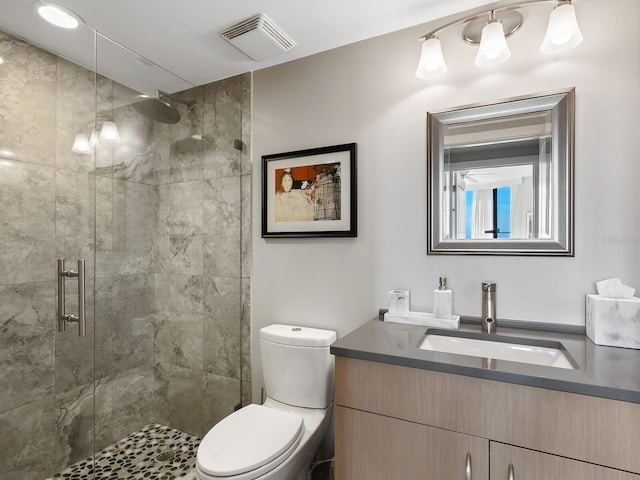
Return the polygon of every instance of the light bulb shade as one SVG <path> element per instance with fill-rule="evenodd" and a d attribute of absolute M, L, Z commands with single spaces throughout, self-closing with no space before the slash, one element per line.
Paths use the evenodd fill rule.
<path fill-rule="evenodd" d="M 426 39 L 423 43 L 419 63 L 416 72 L 416 76 L 421 79 L 428 79 L 438 77 L 445 74 L 447 71 L 447 67 L 442 52 L 440 40 L 437 37 L 433 36 Z"/>
<path fill-rule="evenodd" d="M 72 147 L 72 152 L 83 154 L 90 153 L 92 149 L 89 138 L 86 134 L 82 133 L 76 133 Z"/>
<path fill-rule="evenodd" d="M 97 132 L 94 130 L 92 130 L 92 131 L 89 138 L 89 144 L 91 148 L 95 148 L 99 144 L 99 140 Z"/>
<path fill-rule="evenodd" d="M 104 121 L 100 133 L 99 138 L 101 142 L 112 143 L 120 143 L 121 139 L 119 133 L 116 123 L 111 121 Z"/>
<path fill-rule="evenodd" d="M 565 2 L 557 5 L 551 13 L 545 37 L 541 46 L 541 52 L 548 54 L 552 54 L 566 52 L 578 46 L 583 41 L 583 36 L 578 25 L 574 6 L 569 2 Z"/>
<path fill-rule="evenodd" d="M 491 21 L 482 28 L 481 39 L 479 49 L 475 61 L 475 65 L 481 67 L 490 67 L 498 65 L 504 62 L 510 58 L 511 54 L 510 50 L 507 44 L 502 23 L 498 21 Z"/>

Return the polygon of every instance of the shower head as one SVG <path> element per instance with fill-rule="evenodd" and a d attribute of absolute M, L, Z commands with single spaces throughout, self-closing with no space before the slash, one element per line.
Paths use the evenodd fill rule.
<path fill-rule="evenodd" d="M 158 90 L 156 90 L 156 96 L 144 95 L 135 96 L 136 100 L 133 104 L 134 108 L 143 115 L 157 122 L 169 124 L 174 124 L 180 122 L 181 116 L 177 109 L 168 102 L 159 97 L 161 96 L 170 98 L 186 105 L 191 111 L 195 106 L 195 102 L 190 101 L 186 101 Z"/>

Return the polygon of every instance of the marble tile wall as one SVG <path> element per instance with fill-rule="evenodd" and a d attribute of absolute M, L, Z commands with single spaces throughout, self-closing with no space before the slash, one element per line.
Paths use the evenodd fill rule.
<path fill-rule="evenodd" d="M 130 105 L 135 92 L 0 31 L 0 54 L 6 61 L 0 69 L 0 201 L 3 206 L 0 241 L 0 403 L 0 480 L 40 480 L 153 421 L 200 436 L 250 396 L 249 331 L 250 273 L 250 75 L 244 75 L 180 93 L 198 104 L 192 111 L 178 104 L 183 118 L 177 125 L 159 124 L 139 115 Z M 79 338 L 72 325 L 63 333 L 56 332 L 56 261 L 60 257 L 67 258 L 67 268 L 75 268 L 75 258 L 86 258 L 88 336 Z M 92 154 L 76 154 L 69 148 L 78 129 L 91 129 L 97 101 L 98 118 L 112 117 L 118 124 L 122 142 L 116 145 L 100 144 Z M 67 311 L 77 310 L 75 283 L 67 280 Z M 234 148 L 235 138 L 243 141 L 242 151 Z"/>
<path fill-rule="evenodd" d="M 250 136 L 250 75 L 246 74 L 181 92 L 180 97 L 197 102 L 193 110 L 177 104 L 183 118 L 178 124 L 166 126 L 168 145 L 160 147 L 156 165 L 157 215 L 154 266 L 155 277 L 154 416 L 155 421 L 195 435 L 202 435 L 218 421 L 231 413 L 238 404 L 249 402 L 249 287 L 250 169 L 248 148 Z M 234 147 L 234 140 L 242 140 L 243 148 L 239 150 Z"/>

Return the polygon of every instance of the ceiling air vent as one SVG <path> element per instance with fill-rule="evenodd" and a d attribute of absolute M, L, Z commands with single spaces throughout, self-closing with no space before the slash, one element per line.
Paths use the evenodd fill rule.
<path fill-rule="evenodd" d="M 227 29 L 219 35 L 249 57 L 256 61 L 261 61 L 283 53 L 293 48 L 296 44 L 288 36 L 265 15 L 261 14 L 246 20 Z"/>

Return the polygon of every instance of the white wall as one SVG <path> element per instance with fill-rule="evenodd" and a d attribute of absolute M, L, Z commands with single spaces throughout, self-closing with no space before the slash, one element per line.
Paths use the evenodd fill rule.
<path fill-rule="evenodd" d="M 637 186 L 640 170 L 640 121 L 640 32 L 637 28 L 640 6 L 637 0 L 592 1 L 576 0 L 575 5 L 585 40 L 576 50 L 556 57 L 538 52 L 551 6 L 545 3 L 527 8 L 524 26 L 510 41 L 513 58 L 501 66 L 488 71 L 473 66 L 476 50 L 458 40 L 459 29 L 451 28 L 440 35 L 449 69 L 447 76 L 427 82 L 414 77 L 420 46 L 417 40 L 431 25 L 408 29 L 254 73 L 253 136 L 253 227 L 252 317 L 254 401 L 262 383 L 257 339 L 260 327 L 276 322 L 335 329 L 341 337 L 375 316 L 379 308 L 386 306 L 388 289 L 411 289 L 412 310 L 430 311 L 438 276 L 445 275 L 454 293 L 454 313 L 480 316 L 481 281 L 497 281 L 499 318 L 584 325 L 584 295 L 594 290 L 594 281 L 617 275 L 625 282 L 640 290 L 640 195 Z M 575 258 L 554 258 L 491 256 L 426 256 L 426 111 L 561 88 L 576 87 L 576 159 Z M 261 155 L 349 142 L 358 143 L 358 238 L 339 239 L 261 239 Z"/>

